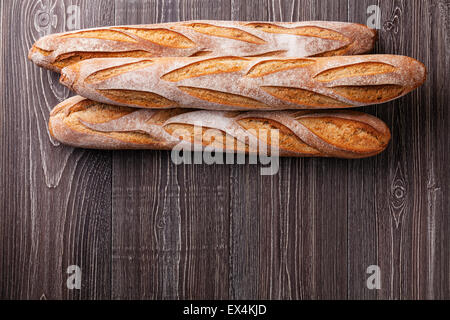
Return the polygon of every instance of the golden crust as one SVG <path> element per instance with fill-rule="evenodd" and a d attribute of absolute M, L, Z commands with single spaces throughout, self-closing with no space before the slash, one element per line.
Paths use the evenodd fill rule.
<path fill-rule="evenodd" d="M 373 48 L 375 39 L 375 32 L 366 26 L 352 23 L 318 21 L 286 23 L 281 22 L 261 23 L 236 22 L 228 21 L 188 21 L 184 22 L 129 26 L 115 26 L 82 30 L 51 35 L 41 38 L 34 44 L 29 53 L 29 58 L 38 65 L 58 72 L 64 67 L 86 59 L 110 57 L 161 57 L 165 56 L 182 57 L 205 55 L 215 56 L 222 55 L 251 56 L 267 56 L 304 57 L 322 55 L 349 55 L 367 53 Z M 255 24 L 264 24 L 265 28 L 255 28 Z"/>
<path fill-rule="evenodd" d="M 372 116 L 357 112 L 331 111 L 235 112 L 203 111 L 183 109 L 152 110 L 136 109 L 99 103 L 79 97 L 72 97 L 54 108 L 49 121 L 49 131 L 53 137 L 63 143 L 77 147 L 101 149 L 156 149 L 169 150 L 182 142 L 190 144 L 196 142 L 204 147 L 211 146 L 226 152 L 259 152 L 253 141 L 263 142 L 269 146 L 278 145 L 280 156 L 359 158 L 373 156 L 383 151 L 387 146 L 391 138 L 389 129 L 382 121 Z M 275 128 L 279 136 L 278 142 L 272 134 Z"/>
<path fill-rule="evenodd" d="M 189 108 L 193 105 L 200 109 L 217 110 L 283 110 L 348 108 L 383 103 L 400 97 L 410 92 L 423 83 L 426 77 L 426 70 L 423 64 L 409 57 L 390 55 L 364 55 L 356 56 L 299 59 L 264 57 L 248 58 L 226 56 L 213 58 L 195 57 L 176 58 L 170 57 L 149 59 L 121 58 L 108 58 L 87 60 L 62 69 L 61 82 L 82 96 L 105 103 L 132 107 L 167 108 L 172 107 Z M 114 94 L 107 94 L 112 89 Z"/>

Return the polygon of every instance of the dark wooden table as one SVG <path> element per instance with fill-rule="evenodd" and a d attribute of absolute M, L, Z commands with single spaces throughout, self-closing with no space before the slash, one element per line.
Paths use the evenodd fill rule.
<path fill-rule="evenodd" d="M 0 122 L 0 298 L 43 299 L 329 299 L 450 299 L 449 130 L 449 7 L 449 0 L 377 0 L 292 0 L 209 0 L 96 1 L 65 0 L 19 1 L 0 1 L 1 93 Z M 78 150 L 52 144 L 46 127 L 51 107 L 72 94 L 58 84 L 58 75 L 38 68 L 27 60 L 28 49 L 40 36 L 73 28 L 75 4 L 80 10 L 80 27 L 149 23 L 197 19 L 289 21 L 310 20 L 334 20 L 366 23 L 368 5 L 380 5 L 381 27 L 376 52 L 409 55 L 428 65 L 429 77 L 424 86 L 400 100 L 364 110 L 380 117 L 392 128 L 393 140 L 386 153 L 374 158 L 354 161 L 327 159 L 282 159 L 279 175 L 261 177 L 259 165 L 173 165 L 169 152 L 138 151 L 120 152 Z M 81 291 L 67 289 L 67 267 L 78 264 L 82 273 Z M 378 264 L 381 272 L 381 290 L 369 290 L 366 285 L 367 267 Z"/>

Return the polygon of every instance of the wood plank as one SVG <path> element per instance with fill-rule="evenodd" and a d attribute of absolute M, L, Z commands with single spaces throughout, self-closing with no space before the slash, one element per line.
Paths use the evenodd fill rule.
<path fill-rule="evenodd" d="M 230 277 L 231 285 L 230 297 L 234 299 L 281 299 L 324 298 L 337 299 L 346 297 L 347 274 L 346 270 L 347 214 L 347 162 L 338 160 L 312 159 L 281 159 L 279 175 L 271 177 L 260 177 L 259 172 L 260 166 L 232 166 L 231 189 L 231 244 L 230 253 L 231 273 Z M 347 18 L 346 1 L 295 1 L 232 1 L 232 20 L 281 20 L 286 21 L 320 19 L 338 20 Z M 333 197 L 337 189 L 340 193 Z"/>
<path fill-rule="evenodd" d="M 434 12 L 438 17 L 438 32 L 431 34 L 437 38 L 433 41 L 433 45 L 436 46 L 440 61 L 437 68 L 442 81 L 435 80 L 435 84 L 439 89 L 436 96 L 438 108 L 441 110 L 441 115 L 436 117 L 431 113 L 431 125 L 430 132 L 435 135 L 430 137 L 437 147 L 430 150 L 431 155 L 434 153 L 439 156 L 434 160 L 433 167 L 434 176 L 441 178 L 440 188 L 432 188 L 431 202 L 428 206 L 437 217 L 435 221 L 431 220 L 436 225 L 438 237 L 430 236 L 431 241 L 435 241 L 436 248 L 434 252 L 430 250 L 431 259 L 428 260 L 434 269 L 431 279 L 432 285 L 427 288 L 427 297 L 435 296 L 437 298 L 446 300 L 450 299 L 450 253 L 450 216 L 450 174 L 448 171 L 448 164 L 450 160 L 450 128 L 448 124 L 450 123 L 450 114 L 448 106 L 449 96 L 448 84 L 450 80 L 449 73 L 445 71 L 450 69 L 450 2 L 443 0 L 438 2 L 438 6 L 434 8 Z M 438 255 L 439 259 L 433 259 L 433 253 Z M 433 203 L 434 199 L 438 200 L 435 206 Z M 440 191 L 439 195 L 434 191 Z"/>
<path fill-rule="evenodd" d="M 447 212 L 444 207 L 447 202 L 443 201 L 442 186 L 448 177 L 447 173 L 436 175 L 436 168 L 445 164 L 446 148 L 439 136 L 448 130 L 443 125 L 448 117 L 447 106 L 443 104 L 447 92 L 439 88 L 441 83 L 446 83 L 447 73 L 437 70 L 448 70 L 448 62 L 444 61 L 445 32 L 433 32 L 433 30 L 445 30 L 442 4 L 435 5 L 432 1 L 397 2 L 381 1 L 382 29 L 379 34 L 380 39 L 375 53 L 402 54 L 412 56 L 424 62 L 429 69 L 429 74 L 438 74 L 433 79 L 429 79 L 423 87 L 400 100 L 365 110 L 384 119 L 393 130 L 393 140 L 388 151 L 377 158 L 350 162 L 349 213 L 349 298 L 393 298 L 402 299 L 443 297 L 448 294 L 435 289 L 445 281 L 436 282 L 435 278 L 447 273 L 435 270 L 437 265 L 446 271 L 446 255 L 442 251 L 442 244 L 449 243 L 447 234 L 437 226 L 448 225 L 448 219 L 439 213 Z M 383 278 L 381 292 L 369 291 L 365 284 L 366 276 L 365 271 L 370 264 L 380 265 Z M 349 8 L 351 21 L 364 23 L 364 12 L 371 1 L 351 1 Z M 423 38 L 427 33 L 434 36 Z"/>
<path fill-rule="evenodd" d="M 106 298 L 110 297 L 110 226 L 111 164 L 110 153 L 104 152 L 74 150 L 50 142 L 47 129 L 49 110 L 69 93 L 57 83 L 57 75 L 38 68 L 26 59 L 29 48 L 38 37 L 65 29 L 67 3 L 60 1 L 36 2 L 10 0 L 3 6 L 2 23 L 4 29 L 7 25 L 8 33 L 2 33 L 2 49 L 4 57 L 3 77 L 9 81 L 3 82 L 2 107 L 2 119 L 0 147 L 3 151 L 1 157 L 1 166 L 2 212 L 0 216 L 1 258 L 1 297 L 28 299 L 47 298 L 51 299 Z M 106 14 L 109 9 L 104 1 L 93 1 L 88 4 L 72 1 L 71 3 L 80 4 L 83 11 L 81 23 L 82 28 L 97 25 L 108 15 L 99 15 L 100 7 Z M 71 291 L 66 286 L 66 270 L 69 265 L 79 265 L 82 270 L 82 289 Z"/>
<path fill-rule="evenodd" d="M 377 184 L 376 189 L 377 203 L 376 214 L 378 233 L 378 258 L 382 273 L 382 289 L 378 296 L 383 299 L 389 299 L 412 298 L 412 271 L 414 266 L 412 258 L 412 226 L 415 213 L 414 206 L 415 173 L 410 161 L 418 161 L 417 154 L 412 147 L 411 135 L 412 123 L 411 101 L 412 95 L 406 97 L 377 108 L 380 116 L 388 121 L 393 137 L 391 145 L 380 162 L 380 168 L 389 168 L 385 171 L 377 170 L 376 175 Z M 384 20 L 379 42 L 383 52 L 394 54 L 411 54 L 410 50 L 408 50 L 406 40 L 411 37 L 409 16 L 404 2 L 398 1 L 382 2 L 382 9 L 384 13 Z"/>
<path fill-rule="evenodd" d="M 449 23 L 450 3 L 443 1 L 419 1 L 409 7 L 409 12 L 414 18 L 412 32 L 414 45 L 412 51 L 415 57 L 424 62 L 428 69 L 428 79 L 424 87 L 418 92 L 413 101 L 414 127 L 415 131 L 411 138 L 416 144 L 414 148 L 423 163 L 421 167 L 415 167 L 417 175 L 421 175 L 421 185 L 414 197 L 423 197 L 416 211 L 418 215 L 414 222 L 413 228 L 415 235 L 413 244 L 415 251 L 414 257 L 415 261 L 413 296 L 423 299 L 448 299 L 450 292 L 450 257 L 450 244 L 448 208 L 450 198 L 448 193 L 449 179 L 448 164 L 449 150 L 449 139 L 444 138 L 446 131 L 449 138 L 449 120 L 448 103 L 450 96 L 448 91 L 449 71 Z"/>
<path fill-rule="evenodd" d="M 378 240 L 377 235 L 377 225 L 378 223 L 375 209 L 377 201 L 376 186 L 377 179 L 376 174 L 380 171 L 385 171 L 381 165 L 383 160 L 387 157 L 387 153 L 384 153 L 379 156 L 369 159 L 349 161 L 348 164 L 348 298 L 353 299 L 375 299 L 377 296 L 377 290 L 368 290 L 366 283 L 367 279 L 370 275 L 366 274 L 368 266 L 379 265 L 377 254 L 378 250 L 377 245 Z M 374 3 L 369 0 L 363 0 L 355 1 L 351 0 L 348 4 L 348 21 L 357 23 L 366 24 L 368 19 L 367 8 Z M 377 110 L 387 108 L 387 106 L 377 107 L 371 106 L 363 109 L 370 114 L 377 115 Z M 377 42 L 374 53 L 383 53 L 383 49 L 379 47 L 379 42 Z M 382 19 L 388 13 L 382 10 Z M 384 33 L 380 32 L 378 37 L 383 37 Z M 381 8 L 383 8 L 383 2 L 381 2 Z M 389 119 L 381 117 L 385 121 Z"/>
<path fill-rule="evenodd" d="M 1 106 L 4 106 L 3 100 L 4 94 L 4 77 L 3 66 L 5 62 L 3 59 L 4 59 L 3 50 L 3 38 L 4 37 L 0 36 L 0 88 Z M 3 2 L 0 2 L 0 35 L 4 34 L 3 33 L 3 22 L 2 24 L 3 18 Z M 0 113 L 0 120 L 4 118 L 2 112 L 3 108 L 1 108 Z M 0 190 L 1 194 L 2 190 Z"/>
<path fill-rule="evenodd" d="M 229 191 L 229 167 L 220 165 L 184 165 L 176 166 L 171 160 L 169 152 L 142 151 L 144 152 L 114 152 L 113 162 L 113 298 L 188 299 L 223 299 L 228 297 Z M 201 1 L 143 1 L 139 3 L 126 1 L 116 1 L 116 24 L 149 23 L 196 19 L 230 19 L 229 2 L 212 5 L 206 0 Z"/>
<path fill-rule="evenodd" d="M 250 297 L 258 299 L 268 299 L 277 298 L 276 293 L 281 294 L 279 288 L 286 283 L 279 278 L 274 279 L 274 275 L 289 275 L 286 264 L 286 255 L 281 263 L 279 239 L 287 218 L 285 212 L 280 218 L 278 189 L 279 185 L 279 176 L 260 176 L 261 165 L 231 165 L 230 194 L 231 199 L 230 218 L 230 299 L 246 299 Z M 258 1 L 248 2 L 235 0 L 231 2 L 232 19 L 237 21 L 256 20 L 271 21 L 271 1 Z M 280 166 L 286 165 L 281 161 Z M 279 266 L 284 264 L 284 268 Z"/>
<path fill-rule="evenodd" d="M 315 172 L 315 185 L 312 189 L 317 193 L 314 197 L 315 207 L 311 213 L 306 214 L 315 220 L 314 243 L 315 287 L 315 297 L 319 299 L 345 299 L 347 295 L 347 218 L 348 187 L 347 176 L 347 161 L 327 159 L 309 159 L 317 163 L 313 165 Z M 347 21 L 347 1 L 321 1 L 320 3 L 314 2 L 314 6 L 303 5 L 299 6 L 300 10 L 312 15 L 309 19 L 335 21 Z M 306 193 L 305 198 L 309 197 L 309 190 L 303 189 Z"/>
<path fill-rule="evenodd" d="M 5 100 L 4 89 L 5 78 L 3 68 L 5 62 L 3 40 L 3 36 L 0 36 L 0 124 L 1 122 L 0 131 L 0 147 L 4 147 L 6 144 L 6 137 L 3 124 L 6 118 L 5 113 Z M 0 287 L 0 299 L 7 299 L 9 295 L 5 287 L 10 282 L 7 278 L 5 270 L 11 259 L 6 258 L 7 251 L 5 245 L 0 245 L 0 283 L 2 284 Z M 0 204 L 3 206 L 10 202 L 6 194 L 5 181 L 0 179 Z M 0 35 L 3 35 L 3 12 L 4 8 L 3 6 L 4 2 L 0 1 Z M 1 154 L 0 155 L 0 169 L 2 172 L 5 167 L 6 157 Z M 7 236 L 5 232 L 5 228 L 0 228 L 0 238 L 3 242 Z M 3 222 L 6 222 L 7 218 L 5 213 L 3 213 L 3 220 L 0 220 L 3 226 L 7 225 Z"/>

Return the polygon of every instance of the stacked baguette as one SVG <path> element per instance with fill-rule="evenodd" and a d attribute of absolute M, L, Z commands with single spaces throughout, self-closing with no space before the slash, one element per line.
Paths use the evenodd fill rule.
<path fill-rule="evenodd" d="M 381 120 L 369 115 L 353 111 L 335 110 L 381 103 L 401 97 L 425 82 L 426 72 L 424 65 L 412 58 L 389 55 L 357 55 L 370 51 L 374 46 L 375 32 L 362 25 L 336 22 L 311 22 L 289 23 L 204 21 L 192 21 L 166 24 L 101 28 L 51 35 L 38 40 L 30 50 L 29 58 L 38 65 L 61 73 L 61 82 L 80 95 L 69 99 L 56 106 L 50 116 L 49 129 L 52 136 L 63 143 L 77 147 L 104 149 L 157 149 L 170 150 L 177 146 L 199 145 L 213 147 L 217 152 L 260 153 L 258 142 L 267 141 L 269 145 L 276 145 L 281 156 L 295 156 L 361 158 L 377 155 L 386 148 L 390 139 L 389 129 Z M 277 139 L 271 139 L 263 132 L 270 132 L 278 129 Z"/>

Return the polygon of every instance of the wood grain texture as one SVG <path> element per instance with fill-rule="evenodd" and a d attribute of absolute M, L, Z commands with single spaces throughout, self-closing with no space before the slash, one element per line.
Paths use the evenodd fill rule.
<path fill-rule="evenodd" d="M 3 64 L 3 89 L 1 110 L 2 114 L 1 165 L 2 212 L 0 216 L 1 256 L 2 260 L 0 298 L 53 299 L 108 298 L 110 294 L 110 280 L 111 160 L 110 152 L 86 152 L 56 145 L 50 141 L 46 124 L 50 109 L 70 93 L 58 84 L 57 75 L 38 68 L 26 60 L 27 51 L 36 39 L 44 34 L 65 30 L 65 13 L 69 2 L 59 1 L 3 1 L 2 28 L 9 31 L 2 34 L 2 53 L 6 60 Z M 69 291 L 66 286 L 66 270 L 69 265 L 79 265 L 83 273 L 82 290 Z M 105 3 L 98 1 L 82 15 L 81 27 L 101 24 L 100 7 L 106 14 Z M 84 3 L 73 1 L 85 10 Z M 111 20 L 102 23 L 112 24 Z"/>
<path fill-rule="evenodd" d="M 380 261 L 378 258 L 378 234 L 377 230 L 379 223 L 376 209 L 377 201 L 376 194 L 377 168 L 381 167 L 381 161 L 387 157 L 387 151 L 377 158 L 373 158 L 360 161 L 352 161 L 348 162 L 348 211 L 347 219 L 348 229 L 347 239 L 348 247 L 348 267 L 347 271 L 348 287 L 347 297 L 351 299 L 376 299 L 378 295 L 377 290 L 367 290 L 366 281 L 369 275 L 365 272 L 370 265 L 380 265 Z M 350 4 L 348 13 L 351 21 L 365 24 L 367 18 L 366 11 L 368 6 L 373 4 L 373 1 L 367 0 L 355 1 Z M 384 116 L 383 120 L 388 122 L 388 126 L 392 129 L 392 123 L 390 118 L 380 113 L 387 107 L 384 105 L 377 108 L 371 109 L 370 112 L 379 116 Z M 385 49 L 380 49 L 380 41 L 376 42 L 375 53 L 383 53 Z M 381 19 L 384 19 L 386 14 L 383 6 Z M 379 38 L 383 35 L 382 31 L 379 31 Z M 383 281 L 382 289 L 386 283 Z M 385 176 L 384 172 L 381 176 Z"/>
<path fill-rule="evenodd" d="M 450 6 L 447 0 L 245 0 L 148 0 L 142 1 L 108 0 L 48 0 L 44 1 L 0 0 L 0 90 L 1 96 L 0 119 L 0 171 L 0 298 L 59 299 L 450 299 L 450 284 L 449 149 L 449 79 L 450 59 L 449 36 Z M 367 6 L 377 3 L 381 10 L 381 28 L 375 52 L 408 55 L 425 63 L 429 73 L 425 86 L 398 100 L 362 110 L 380 117 L 392 128 L 393 140 L 387 151 L 376 158 L 351 161 L 327 159 L 280 159 L 280 173 L 274 177 L 260 176 L 260 165 L 174 165 L 168 152 L 155 151 L 111 152 L 75 150 L 50 142 L 46 126 L 49 109 L 71 93 L 58 84 L 57 74 L 39 69 L 26 60 L 26 54 L 33 41 L 48 33 L 67 30 L 67 8 L 77 4 L 81 10 L 81 27 L 164 22 L 194 19 L 255 20 L 275 21 L 334 20 L 367 23 Z M 82 267 L 82 290 L 66 289 L 66 268 L 73 263 Z M 371 265 L 381 266 L 381 290 L 368 290 L 366 269 Z"/>
<path fill-rule="evenodd" d="M 348 189 L 352 191 L 349 200 L 349 242 L 351 246 L 349 261 L 349 275 L 354 274 L 349 283 L 349 298 L 414 299 L 430 299 L 448 296 L 444 291 L 437 290 L 440 282 L 435 282 L 436 264 L 441 258 L 436 256 L 436 237 L 449 244 L 447 232 L 438 231 L 439 225 L 449 225 L 445 215 L 436 216 L 435 207 L 441 213 L 448 212 L 448 201 L 443 201 L 441 192 L 449 175 L 444 171 L 437 177 L 435 169 L 436 163 L 445 163 L 449 148 L 443 144 L 441 133 L 448 131 L 443 125 L 448 119 L 448 107 L 441 100 L 448 94 L 448 90 L 442 89 L 442 80 L 449 77 L 440 71 L 441 80 L 436 81 L 439 76 L 432 70 L 438 70 L 448 65 L 444 53 L 446 27 L 442 6 L 433 2 L 387 1 L 381 3 L 382 30 L 380 30 L 376 53 L 390 53 L 411 56 L 425 63 L 429 72 L 428 80 L 423 87 L 402 99 L 375 108 L 375 114 L 386 121 L 392 129 L 393 138 L 389 150 L 379 157 L 358 162 L 349 162 L 351 184 Z M 372 264 L 379 265 L 382 270 L 390 270 L 382 273 L 382 291 L 371 292 L 364 288 L 366 266 Z M 371 3 L 359 0 L 350 12 L 350 16 L 355 16 Z M 438 271 L 441 283 L 448 285 L 449 272 Z M 363 23 L 366 17 L 362 16 L 354 22 Z"/>
<path fill-rule="evenodd" d="M 156 299 L 224 299 L 228 297 L 229 194 L 229 167 L 223 166 L 185 165 L 177 166 L 172 163 L 169 152 L 119 152 L 113 156 L 113 262 L 113 299 L 143 298 Z M 153 23 L 205 18 L 230 20 L 230 4 L 212 1 L 224 5 L 220 11 L 208 1 L 143 1 L 138 4 L 127 1 L 117 1 L 116 6 L 116 24 Z"/>
<path fill-rule="evenodd" d="M 346 298 L 346 212 L 347 190 L 345 177 L 347 171 L 346 162 L 334 161 L 281 159 L 281 172 L 277 176 L 260 178 L 258 174 L 258 167 L 246 166 L 232 166 L 231 196 L 232 194 L 230 266 L 231 270 L 231 299 L 244 299 L 250 297 L 261 299 Z M 233 20 L 274 20 L 291 21 L 295 11 L 299 20 L 346 20 L 346 3 L 342 1 L 312 1 L 306 1 L 303 6 L 295 6 L 295 2 L 259 1 L 257 5 L 251 1 L 231 4 L 240 5 L 239 9 L 232 7 Z M 311 185 L 311 199 L 306 199 L 294 210 L 290 209 L 291 202 L 294 205 L 306 190 L 305 185 Z M 314 281 L 312 290 L 297 290 Z M 304 172 L 306 166 L 308 173 L 300 177 L 291 172 Z M 337 188 L 341 192 L 337 197 L 330 196 Z M 317 285 L 325 277 L 330 280 Z M 264 8 L 260 11 L 253 10 L 253 7 Z M 330 183 L 322 183 L 326 176 Z"/>

